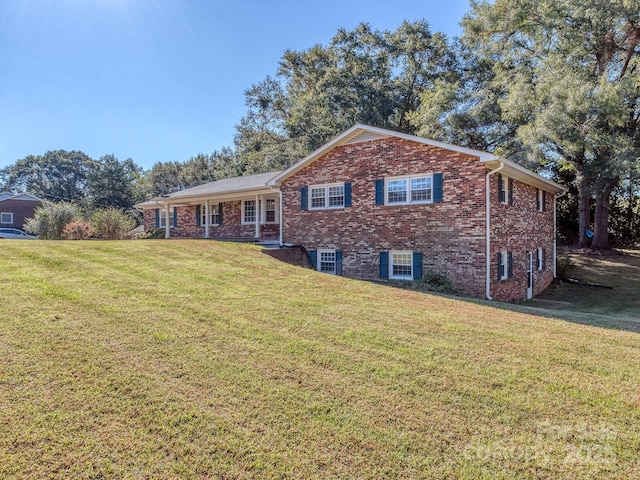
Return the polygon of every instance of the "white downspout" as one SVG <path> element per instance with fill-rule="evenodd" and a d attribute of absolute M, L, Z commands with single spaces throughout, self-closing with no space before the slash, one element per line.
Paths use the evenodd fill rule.
<path fill-rule="evenodd" d="M 490 230 L 490 176 L 495 173 L 503 169 L 505 165 L 502 161 L 498 168 L 487 173 L 486 176 L 486 195 L 485 197 L 486 209 L 486 276 L 485 295 L 488 300 L 494 300 L 491 296 L 491 254 L 490 245 L 491 245 Z"/>
<path fill-rule="evenodd" d="M 553 250 L 553 278 L 557 278 L 557 230 L 557 204 L 556 206 L 557 199 L 567 194 L 567 190 L 558 195 L 554 195 L 554 229 L 553 233 L 554 237 Z"/>

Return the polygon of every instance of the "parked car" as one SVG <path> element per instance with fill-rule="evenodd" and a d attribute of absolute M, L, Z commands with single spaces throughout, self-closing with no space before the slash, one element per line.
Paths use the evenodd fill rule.
<path fill-rule="evenodd" d="M 0 228 L 0 239 L 37 239 L 37 237 L 33 235 L 28 234 L 21 230 L 12 228 Z"/>

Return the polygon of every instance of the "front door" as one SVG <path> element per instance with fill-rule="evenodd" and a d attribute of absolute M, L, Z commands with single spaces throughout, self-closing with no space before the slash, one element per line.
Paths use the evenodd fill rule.
<path fill-rule="evenodd" d="M 529 251 L 527 254 L 527 287 L 526 298 L 531 299 L 533 295 L 533 251 Z"/>

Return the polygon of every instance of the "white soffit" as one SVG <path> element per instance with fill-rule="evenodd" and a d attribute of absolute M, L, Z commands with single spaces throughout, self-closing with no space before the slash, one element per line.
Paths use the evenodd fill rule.
<path fill-rule="evenodd" d="M 388 135 L 383 135 L 373 132 L 368 131 L 364 131 L 344 142 L 343 141 L 343 145 L 347 145 L 352 144 L 378 140 L 388 138 Z"/>

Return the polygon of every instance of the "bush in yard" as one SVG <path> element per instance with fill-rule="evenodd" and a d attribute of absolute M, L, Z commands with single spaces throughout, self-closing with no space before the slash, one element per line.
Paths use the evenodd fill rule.
<path fill-rule="evenodd" d="M 54 203 L 52 202 L 44 202 L 44 204 L 35 210 L 34 217 L 27 219 L 24 225 L 26 231 L 35 235 L 42 239 L 50 240 L 63 239 L 65 226 L 72 222 L 80 220 L 81 216 L 81 211 L 79 206 L 75 204 L 67 202 Z"/>
<path fill-rule="evenodd" d="M 575 267 L 575 265 L 573 261 L 570 257 L 566 256 L 558 257 L 557 258 L 556 268 L 557 272 L 557 276 L 562 277 L 567 277 Z"/>
<path fill-rule="evenodd" d="M 420 280 L 408 281 L 390 281 L 389 283 L 391 286 L 418 291 L 423 292 L 432 292 L 448 294 L 456 294 L 457 292 L 451 281 L 443 275 L 430 271 L 426 271 Z"/>
<path fill-rule="evenodd" d="M 135 228 L 135 221 L 122 210 L 112 207 L 96 210 L 93 214 L 91 220 L 91 224 L 96 238 L 108 240 L 124 239 L 129 237 L 129 233 Z"/>
<path fill-rule="evenodd" d="M 64 229 L 63 232 L 65 238 L 71 240 L 84 240 L 90 238 L 93 234 L 93 230 L 88 222 L 82 221 L 74 221 L 67 224 Z"/>
<path fill-rule="evenodd" d="M 165 229 L 163 228 L 157 228 L 148 232 L 147 238 L 154 239 L 164 239 L 165 237 Z"/>

